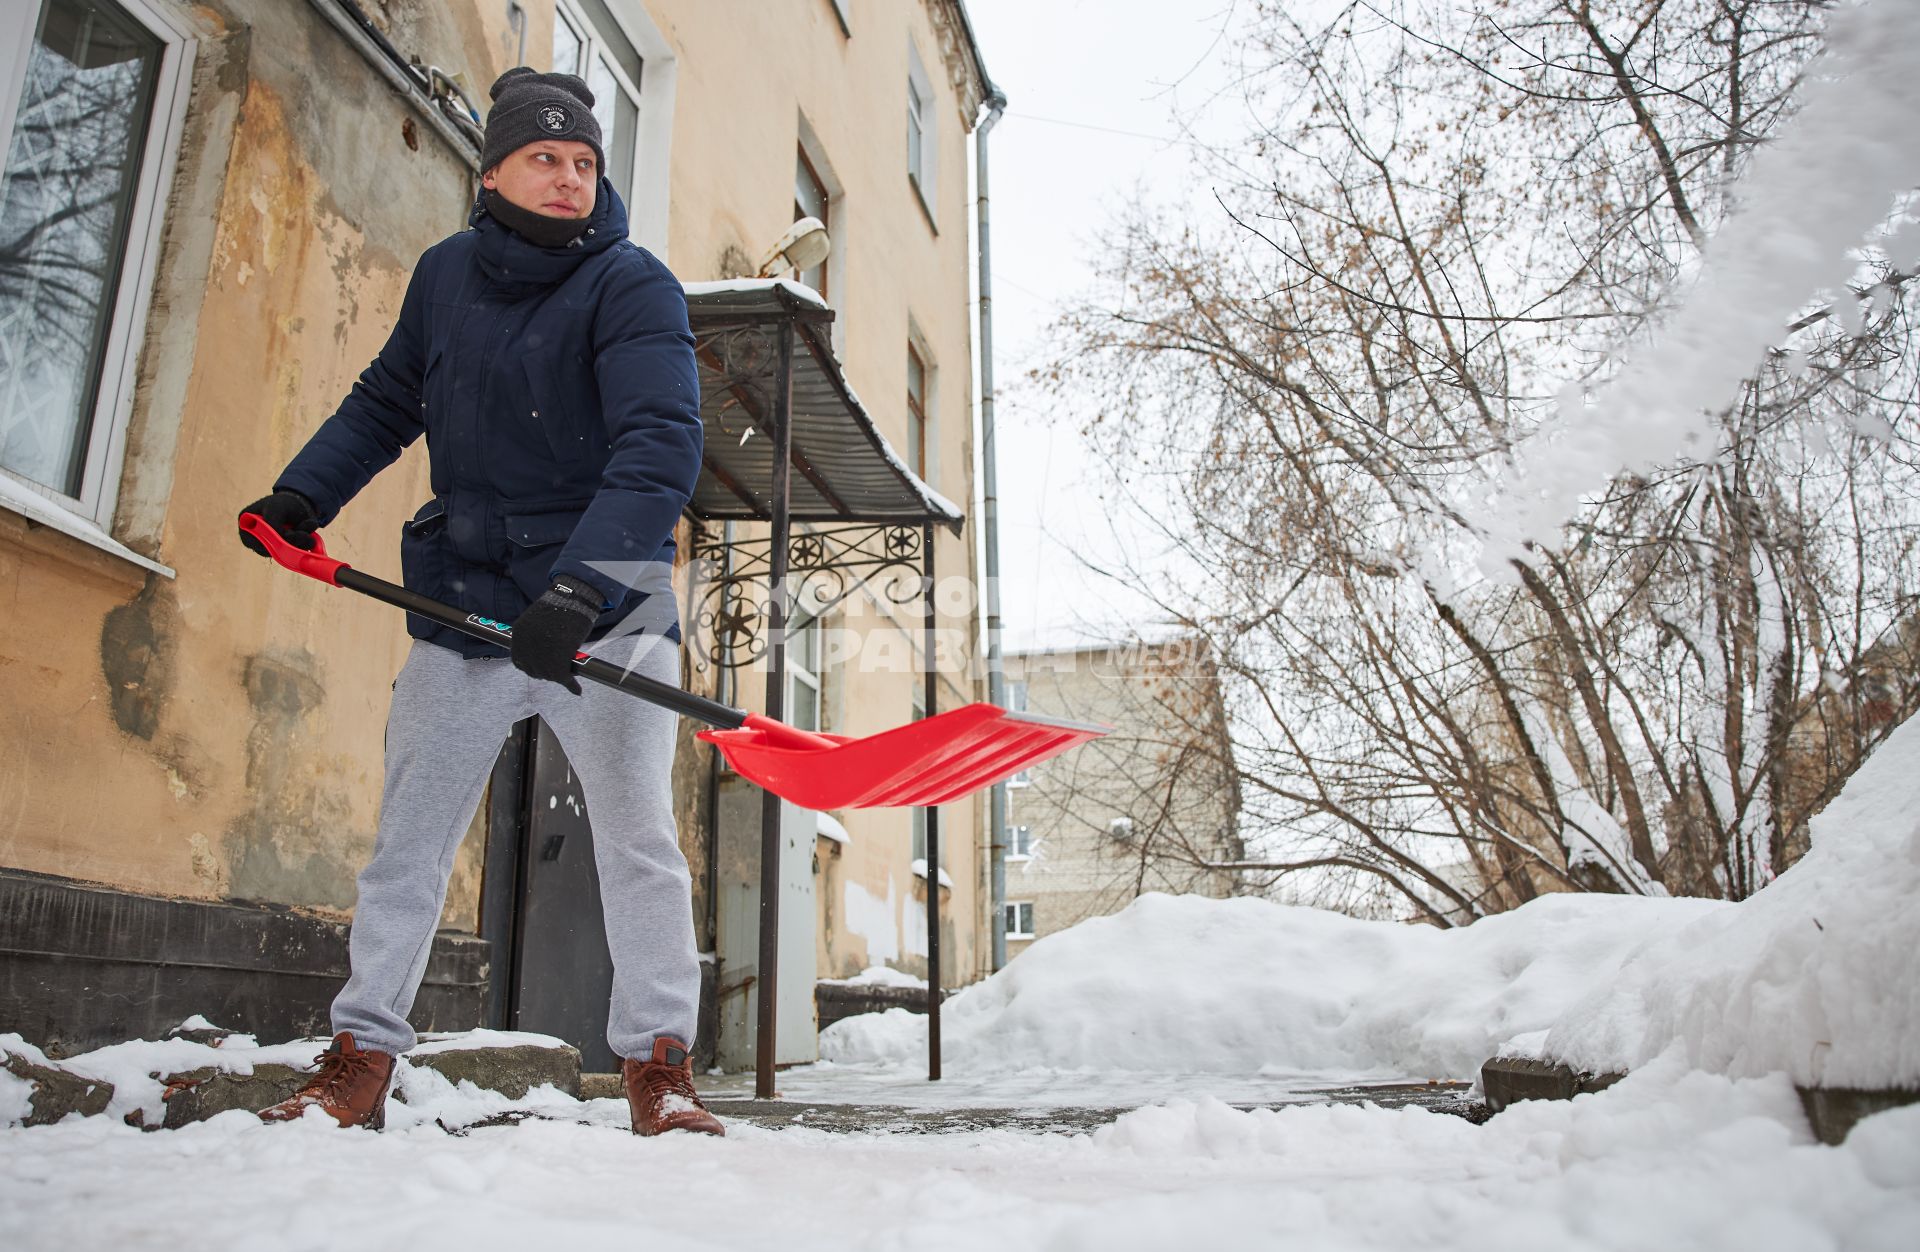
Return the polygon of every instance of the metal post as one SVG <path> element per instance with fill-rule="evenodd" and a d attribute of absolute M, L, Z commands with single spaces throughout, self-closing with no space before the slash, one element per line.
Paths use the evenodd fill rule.
<path fill-rule="evenodd" d="M 795 327 L 790 320 L 782 324 L 779 337 L 772 418 L 772 476 L 769 623 L 769 667 L 765 699 L 766 715 L 777 720 L 784 715 L 786 583 L 790 523 L 788 514 L 791 449 L 791 391 Z M 756 1098 L 772 1098 L 775 1094 L 779 933 L 779 905 L 781 889 L 782 800 L 771 792 L 763 792 L 757 986 L 758 1006 L 756 1033 Z"/>
<path fill-rule="evenodd" d="M 940 867 L 938 806 L 923 809 L 926 835 L 926 872 L 928 947 L 928 992 L 927 1013 L 929 1025 L 929 1082 L 941 1079 L 941 1002 L 939 881 Z M 931 718 L 937 714 L 937 623 L 935 585 L 935 529 L 930 522 L 923 525 L 923 555 L 925 571 L 924 680 L 923 716 Z"/>

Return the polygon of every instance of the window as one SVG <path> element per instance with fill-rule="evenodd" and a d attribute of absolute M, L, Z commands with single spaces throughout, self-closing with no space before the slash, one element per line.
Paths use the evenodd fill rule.
<path fill-rule="evenodd" d="M 819 618 L 801 617 L 788 625 L 785 658 L 787 683 L 785 699 L 788 724 L 803 730 L 816 731 L 821 730 L 820 665 L 821 633 Z"/>
<path fill-rule="evenodd" d="M 6 7 L 0 23 L 0 139 L 6 159 L 0 174 L 0 470 L 69 514 L 103 529 L 111 521 L 140 329 L 157 249 L 159 188 L 170 164 L 189 42 L 140 0 L 46 0 Z"/>
<path fill-rule="evenodd" d="M 1005 695 L 1008 711 L 1016 713 L 1025 712 L 1028 708 L 1029 690 L 1028 683 L 1024 680 L 1008 680 L 1005 686 Z M 1030 769 L 1024 769 L 1006 779 L 1008 788 L 1022 788 L 1031 785 L 1032 777 Z"/>
<path fill-rule="evenodd" d="M 794 221 L 810 216 L 819 220 L 831 236 L 833 227 L 830 217 L 830 196 L 826 186 L 802 147 L 797 153 L 796 165 Z M 827 296 L 827 262 L 824 258 L 817 265 L 795 274 L 796 279 L 819 293 L 823 298 Z"/>
<path fill-rule="evenodd" d="M 1005 856 L 1008 860 L 1027 860 L 1031 858 L 1032 833 L 1030 825 L 1010 825 L 1007 829 L 1007 844 Z"/>
<path fill-rule="evenodd" d="M 641 56 L 603 0 L 559 0 L 555 12 L 552 67 L 557 72 L 574 73 L 584 79 L 595 97 L 594 114 L 600 125 L 608 169 L 604 171 L 623 200 L 631 204 L 634 198 L 634 179 L 639 138 L 639 107 L 643 66 Z"/>
<path fill-rule="evenodd" d="M 1009 902 L 1004 905 L 1004 915 L 1005 937 L 1010 940 L 1030 939 L 1034 938 L 1034 906 L 1032 902 Z"/>
<path fill-rule="evenodd" d="M 907 121 L 907 170 L 910 182 L 930 220 L 935 220 L 935 180 L 937 169 L 937 152 L 934 99 L 931 82 L 917 49 L 910 42 L 908 80 L 906 86 Z"/>
<path fill-rule="evenodd" d="M 907 427 L 907 461 L 912 472 L 924 481 L 928 478 L 927 465 L 928 424 L 926 415 L 927 369 L 925 360 L 910 342 L 908 348 Z"/>

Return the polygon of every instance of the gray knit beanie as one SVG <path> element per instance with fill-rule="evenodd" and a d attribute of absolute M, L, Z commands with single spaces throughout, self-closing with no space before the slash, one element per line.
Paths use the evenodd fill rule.
<path fill-rule="evenodd" d="M 498 78 L 489 92 L 494 103 L 486 122 L 481 168 L 489 171 L 517 149 L 543 139 L 579 141 L 592 147 L 600 174 L 607 172 L 600 127 L 591 110 L 596 98 L 581 78 L 571 74 L 537 72 L 526 66 L 511 68 Z"/>

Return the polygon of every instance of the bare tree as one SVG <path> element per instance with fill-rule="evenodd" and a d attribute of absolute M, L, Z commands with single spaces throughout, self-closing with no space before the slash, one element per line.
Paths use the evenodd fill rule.
<path fill-rule="evenodd" d="M 1744 158 L 1786 114 L 1827 5 L 1811 0 L 1504 0 L 1468 14 L 1413 4 L 1351 4 L 1312 28 L 1267 3 L 1240 52 L 1255 160 L 1219 155 L 1205 161 L 1218 222 L 1185 222 L 1143 211 L 1123 225 L 1097 297 L 1063 322 L 1060 385 L 1101 399 L 1087 433 L 1116 478 L 1185 560 L 1184 575 L 1158 587 L 1168 614 L 1211 639 L 1233 684 L 1233 757 L 1271 882 L 1310 871 L 1320 900 L 1456 923 L 1554 889 L 1750 895 L 1803 847 L 1805 819 L 1888 727 L 1920 702 L 1912 649 L 1917 606 L 1914 306 L 1903 276 L 1866 257 L 1877 299 L 1859 334 L 1815 316 L 1717 419 L 1718 448 L 1657 475 L 1621 478 L 1501 583 L 1474 574 L 1473 507 L 1515 441 L 1537 426 L 1558 388 L 1604 370 L 1608 349 L 1646 324 L 1720 218 Z"/>

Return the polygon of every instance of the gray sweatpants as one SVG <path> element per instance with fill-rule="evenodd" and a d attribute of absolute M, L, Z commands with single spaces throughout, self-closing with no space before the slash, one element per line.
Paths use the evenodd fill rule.
<path fill-rule="evenodd" d="M 646 1057 L 658 1035 L 693 1043 L 700 981 L 687 866 L 678 845 L 669 784 L 677 715 L 622 693 L 583 680 L 581 696 L 521 673 L 506 658 L 468 660 L 447 649 L 416 640 L 394 687 L 387 729 L 384 790 L 374 855 L 360 875 L 350 943 L 351 977 L 331 1006 L 334 1031 L 351 1031 L 360 1046 L 396 1053 L 411 1049 L 417 1038 L 406 1020 L 425 970 L 459 843 L 472 819 L 503 741 L 517 721 L 538 714 L 557 736 L 582 786 L 590 819 L 614 978 L 607 1039 L 619 1057 Z M 666 683 L 679 683 L 677 644 L 656 634 L 592 645 L 586 650 Z"/>

